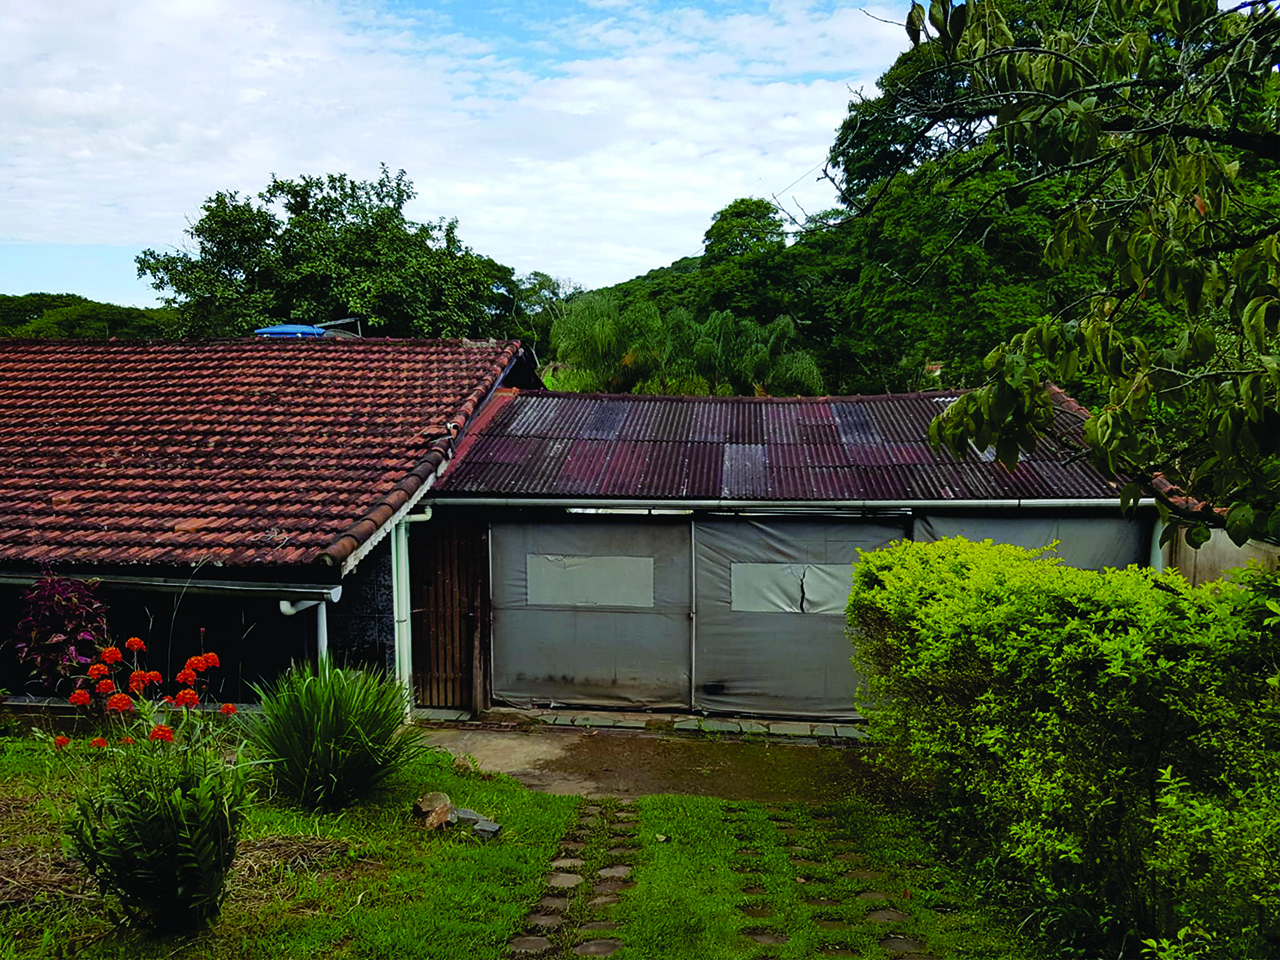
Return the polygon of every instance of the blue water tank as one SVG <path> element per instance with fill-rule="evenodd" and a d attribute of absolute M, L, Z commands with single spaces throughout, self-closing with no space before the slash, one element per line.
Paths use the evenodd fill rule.
<path fill-rule="evenodd" d="M 270 338 L 325 338 L 326 330 L 318 326 L 297 324 L 280 324 L 256 329 L 255 334 L 261 337 Z"/>

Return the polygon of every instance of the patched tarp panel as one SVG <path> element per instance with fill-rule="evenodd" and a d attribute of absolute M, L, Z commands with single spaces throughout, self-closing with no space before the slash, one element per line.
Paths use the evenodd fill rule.
<path fill-rule="evenodd" d="M 689 703 L 690 663 L 691 556 L 689 522 L 661 524 L 644 521 L 558 524 L 494 524 L 492 530 L 493 648 L 493 696 L 513 702 L 552 702 L 583 705 L 681 707 Z"/>
<path fill-rule="evenodd" d="M 714 711 L 841 718 L 856 716 L 853 701 L 856 680 L 850 661 L 853 648 L 846 637 L 844 612 L 858 549 L 874 550 L 904 537 L 901 527 L 854 522 L 733 519 L 695 524 L 696 616 L 694 707 Z"/>
<path fill-rule="evenodd" d="M 526 554 L 527 602 L 531 605 L 620 606 L 652 608 L 654 604 L 654 559 L 649 557 L 576 556 Z"/>
<path fill-rule="evenodd" d="M 1141 522 L 1115 517 L 1062 518 L 1058 517 L 984 517 L 927 515 L 916 518 L 914 540 L 929 542 L 960 535 L 971 541 L 989 540 L 1030 548 L 1043 547 L 1054 541 L 1060 541 L 1054 554 L 1073 567 L 1098 570 L 1108 567 L 1120 568 L 1146 562 L 1148 532 Z"/>

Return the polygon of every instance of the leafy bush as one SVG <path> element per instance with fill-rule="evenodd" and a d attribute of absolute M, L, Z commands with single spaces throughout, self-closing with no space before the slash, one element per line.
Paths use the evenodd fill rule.
<path fill-rule="evenodd" d="M 105 604 L 94 596 L 98 581 L 87 581 L 48 575 L 36 580 L 22 596 L 27 608 L 7 644 L 16 655 L 20 665 L 32 675 L 36 690 L 52 693 L 63 678 L 71 676 L 96 655 L 99 649 L 110 643 Z"/>
<path fill-rule="evenodd" d="M 142 700 L 136 725 L 137 737 L 123 736 L 113 745 L 98 737 L 89 745 L 106 755 L 96 770 L 96 781 L 81 793 L 67 831 L 72 847 L 106 894 L 116 896 L 128 918 L 165 933 L 198 930 L 216 921 L 225 895 L 227 878 L 235 856 L 242 815 L 250 799 L 244 764 L 225 761 L 212 728 L 213 719 L 183 709 L 175 726 L 158 722 L 154 706 Z M 54 744 L 60 750 L 69 745 L 69 738 L 59 737 Z"/>
<path fill-rule="evenodd" d="M 1275 849 L 1275 770 L 1280 713 L 1267 680 L 1276 673 L 1276 633 L 1264 624 L 1267 600 L 1276 593 L 1275 579 L 1251 572 L 1240 583 L 1192 588 L 1177 574 L 1134 569 L 1099 573 L 1068 568 L 1033 551 L 959 539 L 930 544 L 903 543 L 864 556 L 856 568 L 848 617 L 865 686 L 865 711 L 882 760 L 932 792 L 932 816 L 951 851 L 987 867 L 1010 889 L 1029 890 L 1046 933 L 1091 951 L 1113 949 L 1135 933 L 1167 938 L 1192 925 L 1218 924 L 1242 957 L 1280 947 Z"/>
<path fill-rule="evenodd" d="M 315 669 L 309 664 L 296 664 L 273 686 L 254 688 L 263 703 L 260 714 L 243 715 L 246 738 L 269 760 L 277 786 L 284 795 L 310 809 L 336 810 L 367 794 L 403 762 L 422 749 L 418 732 L 403 725 L 409 706 L 407 693 L 399 684 L 381 674 L 364 670 L 339 668 L 326 658 Z"/>

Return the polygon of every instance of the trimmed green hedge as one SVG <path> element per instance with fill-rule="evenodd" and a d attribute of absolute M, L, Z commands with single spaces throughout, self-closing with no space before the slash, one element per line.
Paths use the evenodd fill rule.
<path fill-rule="evenodd" d="M 865 679 L 863 708 L 881 759 L 926 793 L 941 842 L 1025 902 L 1045 935 L 1083 951 L 1136 956 L 1145 938 L 1149 951 L 1169 958 L 1210 950 L 1215 957 L 1280 955 L 1280 712 L 1275 685 L 1280 649 L 1265 603 L 1280 596 L 1278 580 L 1257 570 L 1242 573 L 1236 582 L 1192 588 L 1178 574 L 1136 569 L 1096 572 L 1074 569 L 1021 548 L 955 539 L 931 544 L 905 542 L 861 556 L 848 609 L 855 664 Z"/>

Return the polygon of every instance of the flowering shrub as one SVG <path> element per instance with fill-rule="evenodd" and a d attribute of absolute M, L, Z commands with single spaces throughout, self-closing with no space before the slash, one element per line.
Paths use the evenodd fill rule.
<path fill-rule="evenodd" d="M 225 761 L 213 728 L 218 718 L 182 709 L 175 727 L 157 721 L 158 706 L 144 700 L 137 705 L 136 730 L 151 729 L 140 742 L 125 734 L 114 747 L 100 736 L 89 744 L 108 755 L 109 762 L 96 767 L 97 779 L 77 800 L 76 811 L 66 830 L 74 850 L 106 894 L 116 897 L 129 919 L 165 933 L 198 930 L 216 921 L 225 895 L 227 878 L 234 859 L 242 816 L 251 798 L 244 764 Z"/>
<path fill-rule="evenodd" d="M 131 637 L 125 642 L 128 658 L 117 646 L 107 646 L 88 662 L 84 674 L 75 679 L 79 685 L 67 699 L 71 705 L 81 707 L 98 705 L 106 715 L 131 713 L 134 708 L 134 698 L 145 694 L 152 687 L 158 692 L 165 682 L 160 672 L 143 669 L 140 656 L 146 652 L 146 645 L 139 637 Z M 195 707 L 201 703 L 201 695 L 196 686 L 208 687 L 199 674 L 221 664 L 216 653 L 210 652 L 190 657 L 175 677 L 176 682 L 185 686 L 175 694 L 162 697 L 165 703 L 184 708 Z"/>
<path fill-rule="evenodd" d="M 72 676 L 94 657 L 96 651 L 110 641 L 106 617 L 107 606 L 94 596 L 98 581 L 85 581 L 48 575 L 38 579 L 23 595 L 27 610 L 6 644 L 15 653 L 20 664 L 32 672 L 31 684 L 37 692 L 53 693 L 65 678 Z"/>
<path fill-rule="evenodd" d="M 129 919 L 165 932 L 199 929 L 213 922 L 220 911 L 243 811 L 249 800 L 245 768 L 238 760 L 228 765 L 218 740 L 221 716 L 197 711 L 206 682 L 198 675 L 218 664 L 217 655 L 205 654 L 189 659 L 183 672 L 192 674 L 189 684 L 172 696 L 159 697 L 164 682 L 160 673 L 143 669 L 138 658 L 147 648 L 138 637 L 125 642 L 128 658 L 114 645 L 104 648 L 86 670 L 81 685 L 68 699 L 71 704 L 88 709 L 102 708 L 109 723 L 121 725 L 114 746 L 103 736 L 93 738 L 88 746 L 108 759 L 89 770 L 92 781 L 82 791 L 67 831 L 74 849 L 104 891 L 118 899 Z M 54 739 L 56 751 L 72 746 L 68 736 Z M 235 713 L 235 707 L 226 703 L 220 713 Z"/>

